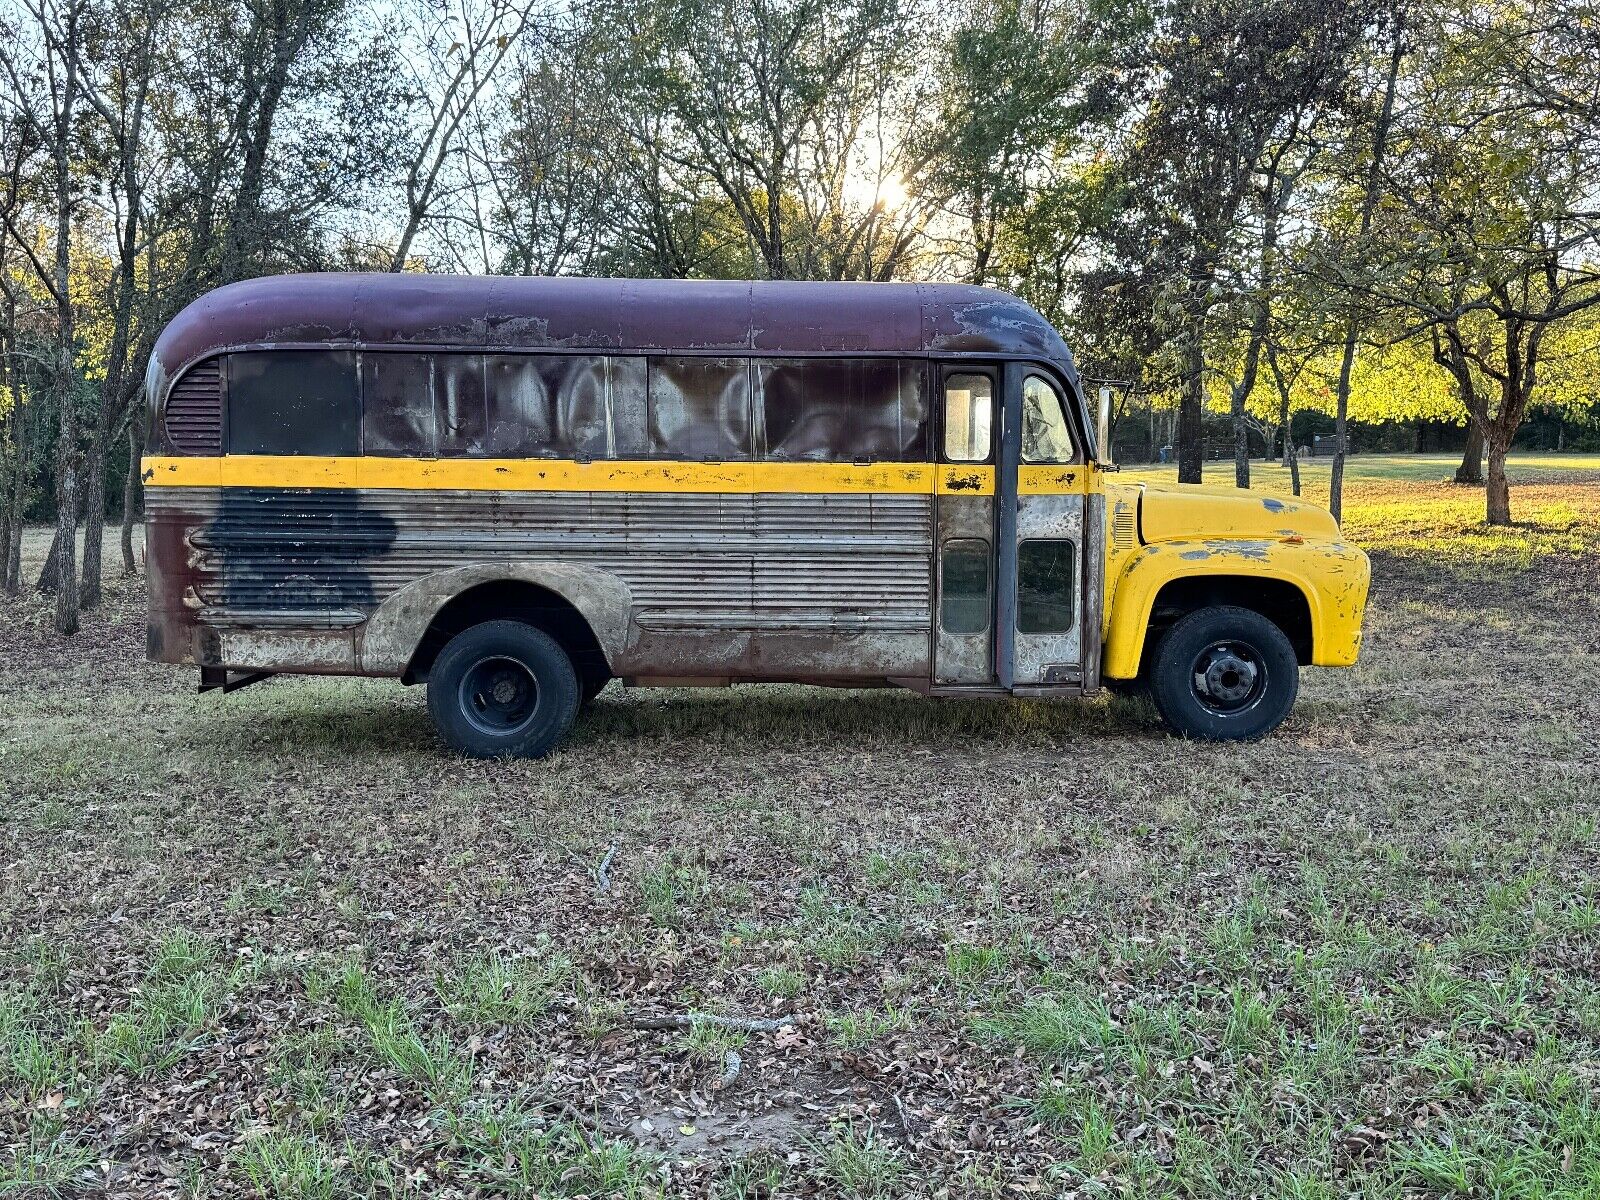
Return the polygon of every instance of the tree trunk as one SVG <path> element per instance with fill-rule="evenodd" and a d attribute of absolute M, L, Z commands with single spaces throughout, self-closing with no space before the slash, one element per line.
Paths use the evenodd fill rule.
<path fill-rule="evenodd" d="M 1342 498 L 1347 439 L 1347 419 L 1350 384 L 1359 330 L 1357 322 L 1353 316 L 1347 323 L 1346 335 L 1340 373 L 1337 386 L 1333 461 L 1331 466 L 1329 511 L 1337 523 L 1342 521 Z"/>
<path fill-rule="evenodd" d="M 7 498 L 7 507 L 10 518 L 7 543 L 0 545 L 0 586 L 6 594 L 15 596 L 20 592 L 22 585 L 20 554 L 23 526 L 23 514 L 27 493 L 28 471 L 29 464 L 24 454 L 20 435 L 22 422 L 17 421 L 18 430 L 16 472 L 11 481 L 10 494 Z"/>
<path fill-rule="evenodd" d="M 134 552 L 132 532 L 139 498 L 140 447 L 143 421 L 137 416 L 130 423 L 128 428 L 129 460 L 124 480 L 121 516 L 120 543 L 124 572 L 127 576 L 137 574 L 137 564 Z"/>
<path fill-rule="evenodd" d="M 83 497 L 84 546 L 79 594 L 81 608 L 87 610 L 98 607 L 102 599 L 101 573 L 106 498 L 104 436 L 97 430 L 85 458 L 85 475 Z"/>
<path fill-rule="evenodd" d="M 49 545 L 36 585 L 36 590 L 43 595 L 54 595 L 59 585 L 59 565 L 58 560 L 61 541 L 59 528 L 57 528 Z"/>
<path fill-rule="evenodd" d="M 66 635 L 76 633 L 79 627 L 79 605 L 76 551 L 76 527 L 79 502 L 78 469 L 71 449 L 58 455 L 58 482 L 56 490 L 57 518 L 56 534 L 57 548 L 55 559 L 56 576 L 54 627 L 59 634 Z"/>
<path fill-rule="evenodd" d="M 3 573 L 5 594 L 14 596 L 20 593 L 22 580 L 20 556 L 22 535 L 22 523 L 16 520 L 11 526 L 8 544 L 3 548 L 5 556 Z"/>
<path fill-rule="evenodd" d="M 1359 226 L 1360 236 L 1364 239 L 1370 232 L 1378 200 L 1382 166 L 1391 129 L 1398 74 L 1403 60 L 1405 43 L 1404 31 L 1396 9 L 1390 60 L 1384 97 L 1374 126 L 1371 158 L 1365 183 Z M 1335 433 L 1335 453 L 1330 476 L 1330 511 L 1337 522 L 1342 519 L 1342 492 L 1348 433 L 1347 420 L 1350 381 L 1359 333 L 1359 322 L 1353 313 L 1348 320 L 1336 398 Z"/>
<path fill-rule="evenodd" d="M 1511 524 L 1509 486 L 1505 471 L 1506 458 L 1509 448 L 1509 436 L 1503 440 L 1497 435 L 1486 439 L 1488 466 L 1486 493 L 1486 522 L 1494 526 L 1507 526 Z"/>
<path fill-rule="evenodd" d="M 1204 321 L 1201 316 L 1192 319 L 1192 326 L 1185 348 L 1184 389 L 1180 399 L 1177 435 L 1178 481 L 1182 483 L 1198 483 L 1202 482 L 1204 453 L 1202 416 L 1204 399 L 1203 360 L 1203 339 Z"/>
<path fill-rule="evenodd" d="M 1248 427 L 1244 419 L 1243 412 L 1235 414 L 1233 425 L 1236 487 L 1246 489 L 1251 486 L 1250 471 L 1250 461 L 1248 451 Z"/>
<path fill-rule="evenodd" d="M 1469 418 L 1467 429 L 1467 441 L 1462 460 L 1453 477 L 1453 481 L 1458 484 L 1484 485 L 1483 463 L 1485 440 L 1482 428 L 1476 418 Z"/>

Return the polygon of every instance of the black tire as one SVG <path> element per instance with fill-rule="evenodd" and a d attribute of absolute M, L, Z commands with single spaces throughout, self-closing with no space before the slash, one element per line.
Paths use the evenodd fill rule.
<path fill-rule="evenodd" d="M 1208 741 L 1249 740 L 1261 738 L 1277 727 L 1290 712 L 1298 693 L 1298 662 L 1292 643 L 1279 627 L 1255 611 L 1237 607 L 1219 606 L 1201 609 L 1184 616 L 1169 629 L 1158 646 L 1149 673 L 1151 698 L 1165 723 L 1178 735 Z"/>
<path fill-rule="evenodd" d="M 571 659 L 559 643 L 543 631 L 518 621 L 498 620 L 475 625 L 454 637 L 441 651 L 428 677 L 428 710 L 441 737 L 453 750 L 475 758 L 537 758 L 549 753 L 570 730 L 579 705 L 580 687 Z"/>

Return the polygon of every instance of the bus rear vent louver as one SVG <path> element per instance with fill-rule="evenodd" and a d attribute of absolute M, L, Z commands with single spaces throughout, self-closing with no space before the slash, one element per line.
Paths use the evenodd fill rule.
<path fill-rule="evenodd" d="M 194 366 L 183 375 L 169 393 L 165 416 L 165 427 L 168 438 L 175 449 L 185 454 L 200 455 L 217 455 L 221 453 L 222 435 L 222 397 L 220 360 L 212 359 Z"/>

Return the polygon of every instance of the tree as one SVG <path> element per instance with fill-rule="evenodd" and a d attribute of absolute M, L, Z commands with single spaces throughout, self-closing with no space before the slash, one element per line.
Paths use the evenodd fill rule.
<path fill-rule="evenodd" d="M 1097 117 L 1090 102 L 1089 83 L 1098 49 L 1076 8 L 1042 0 L 994 0 L 969 10 L 948 39 L 938 80 L 936 116 L 913 129 L 919 157 L 927 163 L 918 185 L 958 231 L 952 238 L 952 267 L 971 282 L 1029 291 L 1043 312 L 1060 315 L 1069 283 L 1072 257 L 1086 234 L 1080 203 L 1091 164 L 1083 144 Z"/>
<path fill-rule="evenodd" d="M 106 511 L 105 463 L 109 446 L 127 428 L 158 327 L 140 307 L 147 298 L 138 278 L 143 244 L 151 239 L 146 191 L 157 171 L 147 130 L 152 89 L 156 86 L 156 44 L 167 35 L 174 9 L 170 0 L 124 0 L 111 11 L 95 47 L 97 59 L 110 67 L 86 80 L 85 99 L 101 120 L 94 136 L 83 139 L 92 148 L 86 172 L 102 184 L 112 251 L 99 310 L 109 316 L 110 331 L 86 444 L 84 517 L 85 539 L 80 602 L 84 608 L 95 608 L 101 601 L 103 528 Z M 124 555 L 125 566 L 131 565 L 131 547 Z"/>
<path fill-rule="evenodd" d="M 56 547 L 51 559 L 56 600 L 53 626 L 63 635 L 77 631 L 79 620 L 76 532 L 79 509 L 81 463 L 76 388 L 78 378 L 73 347 L 75 314 L 71 293 L 73 260 L 72 231 L 80 200 L 73 176 L 77 126 L 83 101 L 87 26 L 94 17 L 87 0 L 23 0 L 25 23 L 15 40 L 0 37 L 0 70 L 8 87 L 6 99 L 16 124 L 24 126 L 48 164 L 45 171 L 53 201 L 49 256 L 39 253 L 11 215 L 6 218 L 8 232 L 27 257 L 54 306 L 55 320 L 51 396 L 58 420 L 55 471 Z"/>
<path fill-rule="evenodd" d="M 1371 124 L 1371 142 L 1361 183 L 1360 215 L 1358 220 L 1357 239 L 1365 239 L 1369 234 L 1382 192 L 1383 172 L 1393 126 L 1395 97 L 1405 50 L 1405 26 L 1402 9 L 1396 9 L 1389 21 L 1390 48 L 1381 102 Z M 1348 402 L 1351 376 L 1362 327 L 1362 312 L 1353 308 L 1346 316 L 1344 342 L 1336 395 L 1335 424 L 1335 448 L 1330 480 L 1330 510 L 1336 521 L 1342 518 L 1343 479 L 1348 443 Z"/>
<path fill-rule="evenodd" d="M 1593 201 L 1593 180 L 1600 171 L 1600 133 L 1582 112 L 1544 102 L 1530 80 L 1544 68 L 1549 30 L 1528 10 L 1483 8 L 1464 2 L 1442 13 L 1441 37 L 1426 49 L 1425 84 L 1402 117 L 1404 150 L 1391 158 L 1372 228 L 1374 273 L 1359 283 L 1369 302 L 1392 307 L 1429 339 L 1434 359 L 1455 381 L 1460 402 L 1483 437 L 1487 460 L 1486 519 L 1492 525 L 1511 523 L 1505 459 L 1539 383 L 1547 340 L 1566 323 L 1600 302 L 1600 213 Z M 1600 64 L 1589 65 L 1590 77 L 1600 87 Z"/>
<path fill-rule="evenodd" d="M 430 2 L 420 5 L 420 33 L 411 36 L 420 43 L 411 66 L 424 115 L 422 127 L 408 149 L 404 181 L 405 218 L 389 264 L 392 272 L 405 268 L 416 236 L 433 214 L 448 159 L 459 150 L 464 127 L 509 54 L 517 47 L 535 15 L 532 0 L 457 0 L 451 9 L 440 13 Z"/>
<path fill-rule="evenodd" d="M 621 103 L 663 118 L 635 130 L 654 139 L 645 149 L 688 193 L 701 198 L 708 189 L 732 209 L 765 278 L 890 278 L 900 271 L 919 236 L 924 212 L 912 186 L 917 164 L 900 152 L 911 146 L 896 135 L 901 109 L 893 93 L 904 79 L 911 43 L 904 35 L 906 15 L 898 0 L 852 0 L 842 4 L 811 0 L 703 0 L 675 5 L 629 0 L 607 20 L 636 32 L 628 75 L 617 78 Z M 907 195 L 907 203 L 884 204 L 885 191 Z"/>
<path fill-rule="evenodd" d="M 1303 113 L 1338 91 L 1351 49 L 1365 25 L 1361 8 L 1344 0 L 1202 0 L 1198 3 L 1172 1 L 1155 6 L 1149 17 L 1135 5 L 1132 36 L 1121 37 L 1114 76 L 1132 81 L 1124 104 L 1137 115 L 1121 154 L 1133 201 L 1141 211 L 1145 243 L 1164 264 L 1177 318 L 1173 332 L 1182 356 L 1183 389 L 1179 411 L 1179 479 L 1196 483 L 1202 478 L 1206 327 L 1212 310 L 1223 297 L 1218 278 L 1230 254 L 1250 188 L 1293 113 Z"/>

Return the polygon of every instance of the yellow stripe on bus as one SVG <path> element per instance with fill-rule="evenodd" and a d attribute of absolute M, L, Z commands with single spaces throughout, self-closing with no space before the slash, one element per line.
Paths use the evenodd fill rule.
<path fill-rule="evenodd" d="M 793 462 L 705 463 L 628 460 L 588 462 L 533 459 L 412 459 L 408 458 L 232 455 L 220 457 L 144 457 L 142 477 L 147 486 L 413 490 L 764 493 L 868 493 L 991 496 L 996 492 L 994 466 L 888 463 L 867 465 Z M 1081 465 L 1019 467 L 1019 491 L 1023 494 L 1065 494 L 1089 491 L 1090 469 Z"/>

